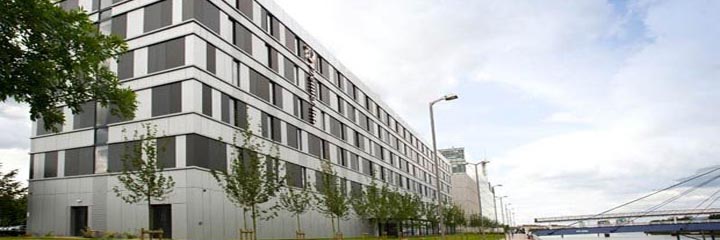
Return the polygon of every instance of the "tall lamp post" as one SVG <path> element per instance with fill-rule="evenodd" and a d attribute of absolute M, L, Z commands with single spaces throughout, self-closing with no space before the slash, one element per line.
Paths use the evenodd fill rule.
<path fill-rule="evenodd" d="M 513 225 L 510 217 L 510 205 L 512 205 L 511 203 L 507 203 L 506 207 L 505 205 L 505 209 L 506 211 L 505 212 L 506 216 L 507 224 L 509 227 L 513 227 L 511 226 Z"/>
<path fill-rule="evenodd" d="M 476 163 L 469 163 L 466 165 L 473 165 L 475 168 L 476 185 L 477 191 L 477 197 L 479 206 L 480 222 L 480 230 L 481 234 L 485 234 L 483 228 L 484 226 L 483 221 L 484 223 L 483 216 L 482 201 L 481 194 L 479 177 L 478 170 L 478 165 L 482 165 L 484 169 L 484 166 L 491 161 L 487 161 L 486 160 Z"/>
<path fill-rule="evenodd" d="M 502 197 L 497 197 L 495 198 L 499 199 L 501 207 L 500 205 L 500 208 L 501 212 L 502 222 L 507 225 L 507 221 L 505 217 L 506 216 L 505 211 L 505 205 L 503 203 L 503 198 L 507 198 L 509 196 L 500 196 Z"/>
<path fill-rule="evenodd" d="M 444 101 L 449 101 L 457 99 L 459 97 L 455 94 L 447 94 L 441 98 L 433 101 L 429 103 L 429 108 L 431 128 L 432 139 L 433 147 L 433 157 L 435 165 L 436 181 L 436 197 L 438 202 L 437 211 L 439 218 L 439 226 L 442 240 L 445 240 L 445 233 L 443 230 L 443 224 L 442 205 L 442 201 L 440 197 L 441 191 L 440 173 L 439 162 L 437 155 L 436 133 L 435 132 L 434 118 L 433 105 L 439 102 Z"/>
<path fill-rule="evenodd" d="M 496 200 L 497 196 L 496 198 L 495 188 L 497 187 L 501 187 L 504 185 L 500 184 L 496 184 L 491 187 L 493 196 L 493 204 L 494 208 L 495 222 L 498 223 L 498 218 L 496 202 L 497 202 Z"/>

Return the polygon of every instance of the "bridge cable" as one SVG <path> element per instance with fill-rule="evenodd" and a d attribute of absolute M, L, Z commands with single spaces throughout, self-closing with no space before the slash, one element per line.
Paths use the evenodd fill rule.
<path fill-rule="evenodd" d="M 691 181 L 707 175 L 719 170 L 720 170 L 720 166 L 715 168 L 707 171 L 703 173 L 699 173 L 677 183 L 662 189 L 653 192 L 625 203 L 609 209 L 597 214 L 591 216 L 594 218 L 605 214 L 631 204 L 642 200 L 660 193 L 665 191 L 676 187 Z M 583 220 L 578 220 L 566 226 L 572 226 L 581 222 Z M 556 229 L 549 234 L 552 234 L 560 229 Z"/>

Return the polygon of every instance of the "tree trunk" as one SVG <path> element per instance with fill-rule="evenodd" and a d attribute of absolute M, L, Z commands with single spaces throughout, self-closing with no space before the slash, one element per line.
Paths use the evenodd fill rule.
<path fill-rule="evenodd" d="M 253 239 L 256 240 L 257 240 L 257 234 L 256 213 L 256 207 L 257 206 L 253 205 L 251 214 L 253 226 Z"/>
<path fill-rule="evenodd" d="M 297 227 L 297 231 L 300 232 L 301 230 L 301 225 L 300 221 L 299 214 L 296 215 Z"/>
<path fill-rule="evenodd" d="M 148 221 L 148 229 L 151 230 L 155 230 L 153 229 L 152 228 L 152 224 L 153 220 L 151 204 L 151 199 L 149 198 L 147 199 Z"/>
<path fill-rule="evenodd" d="M 332 234 L 332 235 L 334 239 L 335 232 L 336 234 L 335 227 L 335 220 L 334 222 L 335 218 L 333 217 L 331 217 Z"/>

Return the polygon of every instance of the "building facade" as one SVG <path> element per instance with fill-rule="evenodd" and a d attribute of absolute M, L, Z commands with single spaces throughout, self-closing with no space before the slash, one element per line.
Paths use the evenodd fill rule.
<path fill-rule="evenodd" d="M 165 150 L 158 153 L 158 160 L 165 169 L 164 174 L 172 176 L 176 184 L 170 196 L 151 204 L 156 226 L 163 228 L 174 239 L 217 239 L 238 238 L 238 229 L 243 225 L 242 210 L 232 205 L 209 171 L 228 169 L 234 153 L 233 138 L 240 129 L 252 130 L 260 142 L 278 146 L 281 166 L 279 173 L 287 178 L 289 187 L 319 184 L 321 159 L 330 160 L 347 193 L 358 192 L 374 181 L 390 185 L 398 191 L 413 192 L 429 203 L 436 200 L 434 165 L 431 149 L 378 97 L 270 0 L 67 0 L 59 4 L 66 9 L 85 8 L 102 33 L 119 35 L 127 40 L 129 51 L 107 65 L 118 74 L 123 85 L 137 92 L 138 106 L 135 119 L 123 119 L 109 114 L 108 110 L 95 103 L 86 103 L 81 113 L 73 115 L 67 107 L 63 108 L 66 121 L 57 133 L 46 131 L 41 121 L 35 122 L 31 139 L 28 231 L 34 234 L 78 235 L 81 228 L 87 226 L 94 230 L 136 233 L 148 223 L 146 204 L 126 204 L 111 189 L 120 185 L 116 177 L 122 169 L 122 157 L 134 130 L 142 131 L 142 123 L 154 124 L 162 136 L 157 141 Z M 296 221 L 286 212 L 280 211 L 279 217 L 259 224 L 258 238 L 294 238 Z M 300 217 L 308 238 L 330 237 L 332 229 L 328 218 L 312 211 Z M 374 233 L 374 226 L 352 215 L 340 228 L 347 237 Z M 451 165 L 441 157 L 441 198 L 449 200 Z M 304 47 L 309 47 L 317 55 L 313 73 L 305 58 Z"/>
<path fill-rule="evenodd" d="M 496 215 L 496 210 L 495 193 L 488 179 L 485 165 L 481 164 L 477 166 L 477 173 L 474 165 L 469 165 L 465 157 L 464 148 L 450 148 L 438 150 L 442 155 L 448 159 L 452 167 L 452 175 L 451 179 L 452 185 L 451 190 L 451 194 L 453 201 L 464 209 L 468 215 L 478 213 L 481 205 L 478 201 L 478 188 L 480 191 L 480 200 L 482 203 L 482 215 L 493 220 L 501 219 L 501 216 Z"/>

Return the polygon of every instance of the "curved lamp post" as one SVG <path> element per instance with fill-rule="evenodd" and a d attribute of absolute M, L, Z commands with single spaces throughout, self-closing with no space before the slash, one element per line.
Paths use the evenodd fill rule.
<path fill-rule="evenodd" d="M 438 202 L 437 211 L 439 218 L 439 226 L 442 240 L 445 240 L 445 233 L 443 230 L 443 223 L 442 206 L 442 202 L 440 197 L 441 193 L 441 185 L 440 178 L 439 161 L 437 155 L 437 149 L 434 119 L 433 105 L 439 102 L 444 101 L 449 101 L 457 99 L 459 97 L 455 94 L 447 94 L 441 98 L 430 102 L 429 107 L 430 118 L 432 139 L 433 147 L 433 158 L 435 163 L 436 183 L 436 197 Z"/>

